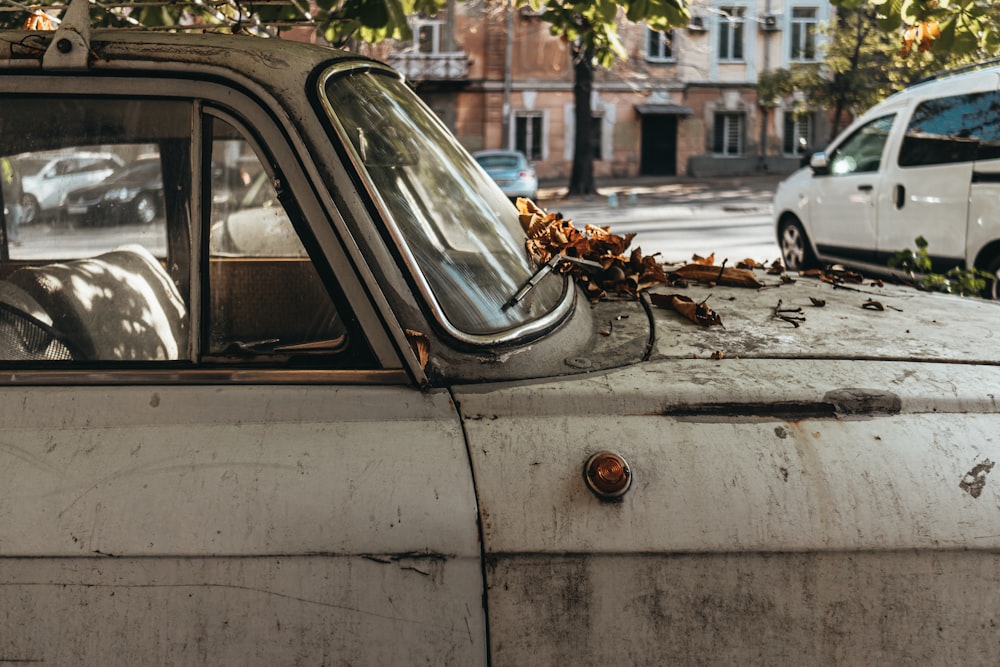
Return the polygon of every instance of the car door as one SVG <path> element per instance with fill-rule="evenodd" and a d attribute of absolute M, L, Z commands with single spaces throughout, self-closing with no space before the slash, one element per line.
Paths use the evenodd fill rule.
<path fill-rule="evenodd" d="M 917 105 L 908 119 L 898 155 L 888 161 L 885 178 L 888 195 L 879 201 L 878 246 L 880 257 L 887 260 L 900 250 L 914 247 L 916 238 L 924 237 L 929 254 L 941 265 L 957 265 L 965 260 L 970 191 L 973 181 L 973 169 L 981 141 L 993 139 L 991 129 L 1000 97 L 995 88 L 995 80 L 992 76 L 986 83 L 995 89 L 967 92 L 924 100 Z"/>
<path fill-rule="evenodd" d="M 810 232 L 820 254 L 833 257 L 867 261 L 874 255 L 877 235 L 877 203 L 883 192 L 883 157 L 891 137 L 896 115 L 891 113 L 873 119 L 859 127 L 836 146 L 828 155 L 828 168 L 814 176 L 811 188 L 813 195 L 809 206 Z"/>
<path fill-rule="evenodd" d="M 485 659 L 485 625 L 476 504 L 461 425 L 447 391 L 417 389 L 411 372 L 346 262 L 299 156 L 257 101 L 218 83 L 125 77 L 110 80 L 5 76 L 0 85 L 19 92 L 0 103 L 0 155 L 104 144 L 126 159 L 157 155 L 164 183 L 165 216 L 144 227 L 68 228 L 42 224 L 25 228 L 0 277 L 0 483 L 0 571 L 4 659 L 47 664 L 151 665 L 481 664 Z M 272 191 L 257 197 L 239 197 L 260 172 Z M 259 242 L 249 246 L 230 243 L 238 225 Z"/>

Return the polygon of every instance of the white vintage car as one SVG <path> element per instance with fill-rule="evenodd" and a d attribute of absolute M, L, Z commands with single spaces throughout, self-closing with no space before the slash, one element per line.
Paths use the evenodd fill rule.
<path fill-rule="evenodd" d="M 165 214 L 152 224 L 78 228 L 40 224 L 21 229 L 21 245 L 0 244 L 0 659 L 44 665 L 335 665 L 996 664 L 1000 661 L 1000 470 L 1000 347 L 991 340 L 1000 318 L 997 304 L 874 285 L 755 273 L 763 288 L 690 284 L 592 300 L 557 260 L 541 266 L 530 252 L 515 208 L 392 69 L 348 52 L 243 36 L 90 30 L 79 2 L 57 32 L 0 32 L 0 156 L 100 148 L 126 158 L 160 156 Z M 719 317 L 723 326 L 700 326 L 657 304 L 676 292 Z M 255 239 L 243 223 L 266 227 Z"/>

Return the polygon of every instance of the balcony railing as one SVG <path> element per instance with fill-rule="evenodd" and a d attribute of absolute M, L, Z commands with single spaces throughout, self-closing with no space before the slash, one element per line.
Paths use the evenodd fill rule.
<path fill-rule="evenodd" d="M 399 52 L 388 55 L 388 63 L 403 74 L 410 81 L 449 81 L 468 79 L 469 57 L 463 52 L 437 53 L 423 53 Z"/>

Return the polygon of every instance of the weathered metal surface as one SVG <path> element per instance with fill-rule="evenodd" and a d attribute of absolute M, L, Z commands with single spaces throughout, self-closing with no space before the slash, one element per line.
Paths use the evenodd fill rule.
<path fill-rule="evenodd" d="M 0 508 L 0 596 L 5 615 L 0 621 L 1 659 L 39 660 L 42 664 L 290 664 L 321 664 L 349 656 L 351 664 L 474 664 L 485 659 L 482 584 L 475 503 L 460 426 L 447 394 L 402 388 L 270 387 L 217 387 L 47 388 L 0 389 L 0 480 L 5 496 Z"/>
<path fill-rule="evenodd" d="M 810 278 L 795 277 L 794 285 L 781 285 L 779 278 L 757 273 L 771 287 L 759 290 L 745 289 L 716 289 L 694 286 L 678 291 L 697 302 L 708 299 L 707 303 L 722 319 L 724 327 L 698 328 L 667 309 L 654 308 L 658 324 L 655 354 L 677 358 L 704 357 L 719 351 L 730 357 L 901 359 L 1000 362 L 1000 345 L 996 344 L 996 323 L 1000 318 L 1000 303 L 928 293 L 896 286 L 873 287 L 871 281 L 838 287 Z M 774 317 L 774 311 L 780 302 L 782 309 L 801 308 L 799 327 Z M 811 298 L 826 304 L 816 307 Z M 957 329 L 968 333 L 956 337 Z M 882 305 L 882 311 L 869 301 Z"/>
<path fill-rule="evenodd" d="M 995 592 L 1000 584 L 1000 558 L 995 552 L 917 551 L 753 553 L 579 556 L 528 555 L 492 559 L 488 567 L 492 618 L 491 639 L 495 667 L 544 664 L 659 666 L 668 665 L 917 665 L 933 667 L 960 665 L 996 665 L 1000 654 L 1000 603 Z"/>
<path fill-rule="evenodd" d="M 317 555 L 256 558 L 215 557 L 115 558 L 38 558 L 0 559 L 0 603 L 3 607 L 1 662 L 59 666 L 74 665 L 249 665 L 268 667 L 279 665 L 477 665 L 485 661 L 481 604 L 482 572 L 478 560 L 414 556 L 393 561 L 353 556 Z M 468 590 L 475 596 L 457 595 Z"/>
<path fill-rule="evenodd" d="M 785 654 L 855 664 L 859 656 L 900 647 L 944 617 L 950 631 L 920 638 L 905 655 L 925 656 L 940 664 L 967 649 L 972 656 L 1000 656 L 995 633 L 984 628 L 1000 611 L 992 595 L 968 601 L 978 581 L 995 582 L 1000 549 L 1000 484 L 986 468 L 1000 457 L 1000 417 L 993 394 L 1000 388 L 1000 368 L 899 362 L 686 359 L 654 362 L 577 381 L 472 389 L 457 393 L 469 440 L 483 520 L 492 649 L 496 665 L 521 664 L 542 652 L 545 662 L 558 662 L 568 655 L 544 619 L 559 615 L 561 637 L 574 637 L 572 649 L 587 665 L 615 659 L 608 636 L 628 646 L 620 664 L 662 664 L 663 655 L 682 663 L 742 662 L 772 664 Z M 618 502 L 601 502 L 587 489 L 582 470 L 589 455 L 604 448 L 620 452 L 632 466 L 632 487 Z M 919 576 L 953 560 L 961 565 L 942 576 Z M 876 618 L 880 633 L 899 637 L 888 644 L 872 634 Z"/>

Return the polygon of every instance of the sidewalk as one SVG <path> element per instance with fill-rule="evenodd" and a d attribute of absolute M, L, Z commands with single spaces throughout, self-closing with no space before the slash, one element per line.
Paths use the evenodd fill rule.
<path fill-rule="evenodd" d="M 581 230 L 587 225 L 607 227 L 617 234 L 637 233 L 632 246 L 641 249 L 644 255 L 657 255 L 666 263 L 686 261 L 695 255 L 706 256 L 715 254 L 721 259 L 741 260 L 748 257 L 765 263 L 781 255 L 776 244 L 771 218 L 773 194 L 783 175 L 764 175 L 709 179 L 682 177 L 643 177 L 627 179 L 597 178 L 597 193 L 590 196 L 566 196 L 566 183 L 544 182 L 536 202 L 547 212 L 560 214 Z"/>
<path fill-rule="evenodd" d="M 776 186 L 786 175 L 769 174 L 761 175 L 707 179 L 682 176 L 644 176 L 628 178 L 595 177 L 597 194 L 584 196 L 566 196 L 568 177 L 559 181 L 549 180 L 540 183 L 538 202 L 543 208 L 552 209 L 558 206 L 569 206 L 576 208 L 596 206 L 605 207 L 675 204 L 694 206 L 719 206 L 731 210 L 749 209 L 754 210 L 770 205 Z"/>

